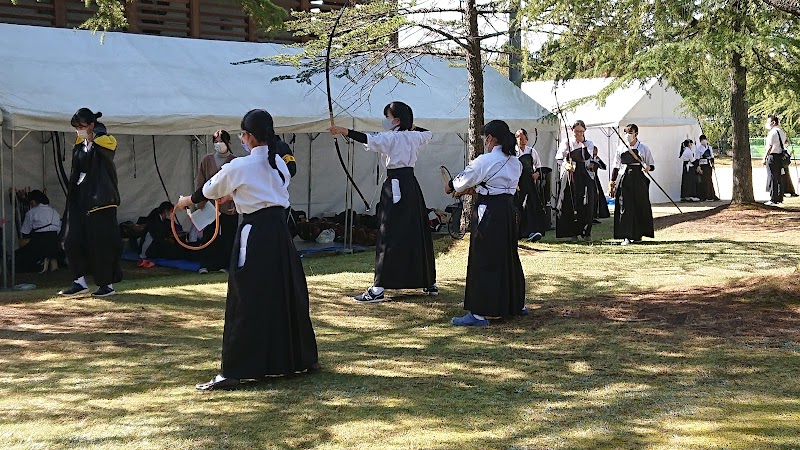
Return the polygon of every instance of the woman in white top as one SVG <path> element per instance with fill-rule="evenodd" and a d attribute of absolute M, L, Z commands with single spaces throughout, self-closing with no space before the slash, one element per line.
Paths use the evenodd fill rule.
<path fill-rule="evenodd" d="M 679 154 L 679 158 L 682 162 L 682 173 L 681 196 L 681 201 L 701 201 L 697 196 L 697 181 L 699 173 L 697 160 L 694 153 L 694 144 L 692 140 L 687 139 L 682 142 Z"/>
<path fill-rule="evenodd" d="M 30 210 L 25 214 L 20 233 L 30 242 L 16 250 L 15 258 L 17 271 L 23 272 L 32 271 L 45 272 L 49 270 L 57 270 L 58 266 L 57 262 L 59 249 L 58 233 L 61 229 L 61 219 L 59 213 L 49 205 L 49 199 L 42 191 L 34 190 L 27 194 L 26 199 L 30 205 Z"/>
<path fill-rule="evenodd" d="M 577 120 L 572 127 L 575 139 L 566 139 L 563 146 L 556 156 L 562 166 L 559 191 L 556 207 L 558 212 L 556 218 L 556 237 L 576 240 L 580 237 L 590 242 L 597 197 L 597 191 L 594 180 L 590 175 L 587 169 L 595 144 L 585 138 L 586 126 L 582 120 Z"/>
<path fill-rule="evenodd" d="M 616 193 L 614 217 L 614 239 L 623 239 L 621 245 L 627 245 L 640 242 L 643 236 L 654 237 L 654 231 L 652 209 L 649 197 L 649 188 L 650 180 L 644 173 L 655 170 L 653 157 L 649 147 L 638 140 L 638 126 L 634 124 L 628 124 L 624 130 L 627 137 L 627 144 L 621 144 L 617 149 L 612 172 L 611 191 Z"/>
<path fill-rule="evenodd" d="M 514 196 L 522 170 L 522 164 L 515 156 L 515 138 L 505 121 L 495 120 L 485 124 L 483 131 L 485 152 L 470 163 L 445 189 L 446 193 L 460 195 L 473 187 L 478 194 L 473 206 L 464 305 L 467 314 L 462 317 L 452 318 L 451 323 L 457 326 L 489 326 L 488 317 L 503 317 L 526 314 L 525 303 L 525 280 L 517 248 L 518 225 Z"/>
<path fill-rule="evenodd" d="M 518 129 L 515 134 L 517 143 L 516 154 L 522 165 L 522 173 L 518 183 L 519 189 L 515 196 L 515 203 L 520 213 L 519 236 L 533 242 L 540 241 L 550 227 L 550 217 L 543 207 L 547 202 L 549 193 L 544 193 L 542 175 L 542 165 L 539 154 L 536 149 L 528 145 L 528 137 L 526 129 Z"/>
<path fill-rule="evenodd" d="M 363 293 L 354 297 L 356 301 L 363 303 L 379 302 L 384 300 L 384 289 L 406 289 L 421 288 L 424 295 L 437 295 L 435 260 L 427 210 L 423 194 L 413 171 L 418 153 L 432 138 L 431 132 L 413 125 L 413 111 L 406 103 L 395 101 L 385 106 L 383 125 L 385 132 L 367 134 L 337 126 L 330 127 L 328 131 L 333 135 L 344 135 L 365 145 L 365 150 L 381 153 L 388 177 L 382 187 L 380 200 L 377 207 L 377 214 L 380 224 L 376 247 L 374 284 Z"/>
<path fill-rule="evenodd" d="M 211 199 L 224 203 L 232 198 L 243 216 L 237 232 L 231 259 L 223 336 L 221 372 L 210 381 L 196 386 L 197 390 L 236 389 L 243 379 L 260 380 L 267 376 L 318 370 L 317 344 L 309 315 L 309 297 L 303 268 L 287 226 L 285 210 L 289 205 L 289 171 L 285 163 L 278 155 L 272 117 L 266 110 L 251 110 L 242 119 L 240 139 L 249 155 L 232 160 L 190 197 L 181 197 L 175 207 L 182 208 Z"/>

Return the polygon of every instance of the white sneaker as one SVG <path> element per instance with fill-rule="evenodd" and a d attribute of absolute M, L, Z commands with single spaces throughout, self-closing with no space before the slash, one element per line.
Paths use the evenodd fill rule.
<path fill-rule="evenodd" d="M 690 200 L 694 202 L 700 202 L 701 200 L 697 197 L 691 197 Z"/>
<path fill-rule="evenodd" d="M 621 243 L 620 245 L 625 246 L 630 245 L 632 242 L 627 238 L 625 238 Z"/>
<path fill-rule="evenodd" d="M 764 203 L 764 205 L 771 206 L 775 205 L 777 203 L 771 202 L 773 201 L 768 201 Z"/>
<path fill-rule="evenodd" d="M 208 274 L 209 272 L 207 268 L 203 267 L 198 270 L 198 274 Z"/>

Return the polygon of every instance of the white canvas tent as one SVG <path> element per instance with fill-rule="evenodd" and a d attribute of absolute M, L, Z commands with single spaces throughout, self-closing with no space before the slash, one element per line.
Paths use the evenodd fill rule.
<path fill-rule="evenodd" d="M 290 81 L 270 82 L 275 77 L 294 73 L 294 68 L 263 64 L 230 64 L 290 51 L 278 45 L 170 38 L 122 33 L 95 35 L 85 31 L 0 24 L 0 42 L 14 42 L 0 48 L 0 57 L 7 62 L 0 71 L 0 109 L 3 119 L 0 134 L 8 145 L 2 146 L 0 188 L 46 188 L 56 209 L 63 209 L 64 197 L 58 185 L 50 139 L 54 131 L 69 152 L 75 140 L 70 118 L 80 106 L 103 112 L 102 120 L 119 142 L 115 163 L 118 169 L 122 199 L 118 220 L 136 220 L 166 198 L 154 165 L 155 157 L 171 201 L 192 191 L 197 161 L 210 150 L 208 135 L 222 127 L 235 136 L 244 112 L 254 108 L 265 108 L 274 115 L 276 129 L 288 141 L 292 139 L 299 172 L 290 185 L 292 205 L 313 215 L 340 212 L 345 209 L 347 184 L 333 148 L 332 137 L 324 131 L 329 126 L 326 94 L 320 76 L 310 86 Z M 438 58 L 419 57 L 419 78 L 412 86 L 388 79 L 371 88 L 370 96 L 362 98 L 363 86 L 354 86 L 345 78 L 333 78 L 336 124 L 365 131 L 379 130 L 385 104 L 395 99 L 413 106 L 416 124 L 434 132 L 434 140 L 420 156 L 415 170 L 430 207 L 442 208 L 453 201 L 443 194 L 437 167 L 446 165 L 455 173 L 465 166 L 465 135 L 469 118 L 466 71 Z M 485 68 L 485 112 L 487 119 L 504 119 L 513 127 L 536 127 L 551 140 L 556 124 L 542 119 L 548 112 L 492 68 Z M 378 169 L 378 155 L 342 145 L 356 182 L 373 208 L 378 199 L 377 187 L 384 173 Z M 7 197 L 2 197 L 8 223 L 13 223 Z M 365 212 L 360 200 L 353 203 L 356 212 Z M 71 160 L 68 156 L 64 162 L 68 173 Z"/>
<path fill-rule="evenodd" d="M 696 141 L 702 131 L 696 118 L 682 112 L 682 97 L 670 86 L 651 79 L 642 85 L 635 83 L 612 93 L 602 107 L 592 100 L 565 112 L 567 121 L 583 120 L 587 126 L 586 138 L 596 143 L 600 157 L 609 165 L 606 181 L 610 179 L 611 156 L 620 143 L 614 128 L 621 133 L 624 126 L 632 122 L 638 126 L 641 141 L 648 145 L 654 154 L 656 170 L 651 174 L 674 200 L 680 199 L 681 167 L 678 157 L 681 142 L 688 138 Z M 595 94 L 612 82 L 613 78 L 597 78 L 593 79 L 577 79 L 557 84 L 552 81 L 523 82 L 522 90 L 532 98 L 553 111 L 557 110 L 555 95 L 562 106 L 572 101 Z M 669 201 L 659 189 L 651 183 L 650 196 L 652 202 L 665 202 Z M 565 133 L 562 123 L 558 130 L 560 143 Z"/>

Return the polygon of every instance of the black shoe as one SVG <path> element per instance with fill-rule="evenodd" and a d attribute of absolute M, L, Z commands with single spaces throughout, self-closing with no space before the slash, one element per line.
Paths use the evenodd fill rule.
<path fill-rule="evenodd" d="M 89 291 L 88 287 L 85 287 L 79 284 L 74 282 L 70 288 L 64 289 L 58 292 L 59 295 L 70 296 L 74 296 L 82 294 L 88 293 Z"/>
<path fill-rule="evenodd" d="M 427 288 L 423 288 L 422 290 L 424 295 L 435 296 L 437 296 L 439 293 L 438 287 L 435 285 L 432 286 Z"/>
<path fill-rule="evenodd" d="M 379 294 L 375 294 L 371 291 L 371 287 L 365 292 L 354 297 L 357 302 L 363 303 L 367 303 L 380 302 L 384 300 L 384 291 Z"/>
<path fill-rule="evenodd" d="M 597 219 L 593 219 L 593 224 L 599 224 L 603 223 L 601 221 Z"/>
<path fill-rule="evenodd" d="M 237 379 L 227 378 L 221 378 L 218 374 L 208 382 L 198 384 L 195 386 L 197 390 L 203 391 L 218 390 L 233 390 L 237 389 L 241 386 L 241 382 Z"/>
<path fill-rule="evenodd" d="M 92 297 L 105 297 L 113 295 L 116 293 L 114 289 L 109 287 L 110 286 L 102 286 L 97 289 L 93 294 L 92 292 Z"/>
<path fill-rule="evenodd" d="M 528 242 L 534 243 L 540 241 L 543 237 L 541 233 L 538 232 L 534 232 L 530 234 L 526 240 Z"/>

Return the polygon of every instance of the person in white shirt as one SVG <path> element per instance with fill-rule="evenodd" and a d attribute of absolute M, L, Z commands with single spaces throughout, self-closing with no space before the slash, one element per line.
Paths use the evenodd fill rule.
<path fill-rule="evenodd" d="M 765 127 L 768 131 L 765 141 L 765 155 L 763 163 L 768 169 L 768 190 L 770 193 L 770 199 L 766 204 L 771 205 L 783 203 L 784 190 L 782 179 L 782 171 L 784 167 L 783 160 L 787 144 L 786 133 L 779 126 L 779 120 L 777 116 L 773 115 L 769 115 L 766 122 Z"/>
<path fill-rule="evenodd" d="M 559 191 L 556 206 L 557 211 L 556 222 L 556 238 L 570 238 L 577 241 L 580 237 L 586 241 L 591 241 L 591 234 L 597 198 L 597 192 L 594 180 L 589 173 L 587 167 L 592 156 L 594 144 L 585 138 L 586 125 L 582 120 L 577 120 L 572 127 L 574 138 L 566 138 L 556 157 L 561 165 Z"/>
<path fill-rule="evenodd" d="M 376 247 L 374 284 L 363 293 L 353 298 L 361 304 L 384 301 L 384 289 L 407 289 L 422 288 L 423 295 L 437 295 L 435 259 L 427 209 L 422 191 L 414 174 L 414 167 L 420 150 L 432 140 L 432 133 L 413 124 L 413 110 L 403 102 L 394 101 L 385 106 L 383 125 L 385 132 L 367 134 L 337 126 L 330 127 L 328 131 L 333 135 L 344 135 L 365 145 L 365 150 L 381 153 L 387 176 L 381 191 L 381 196 L 377 208 L 377 215 L 380 224 Z"/>
<path fill-rule="evenodd" d="M 641 242 L 643 236 L 654 237 L 654 230 L 652 209 L 649 197 L 649 187 L 650 181 L 644 173 L 655 170 L 654 162 L 650 148 L 638 140 L 638 126 L 634 124 L 628 124 L 624 130 L 627 137 L 627 145 L 622 144 L 617 148 L 612 173 L 611 190 L 615 195 L 614 230 L 614 239 L 623 239 L 622 245 Z"/>
<path fill-rule="evenodd" d="M 17 270 L 21 272 L 34 271 L 44 272 L 58 269 L 57 261 L 59 249 L 58 233 L 61 229 L 61 219 L 59 213 L 50 206 L 48 197 L 41 191 L 33 190 L 27 194 L 26 199 L 30 205 L 30 209 L 25 215 L 20 231 L 24 239 L 28 240 L 27 244 L 16 250 L 15 260 Z"/>
<path fill-rule="evenodd" d="M 516 154 L 523 168 L 519 183 L 519 189 L 515 196 L 515 203 L 520 213 L 519 238 L 525 238 L 532 243 L 542 239 L 546 232 L 550 227 L 550 218 L 545 209 L 549 194 L 543 193 L 542 166 L 539 154 L 536 149 L 528 145 L 528 135 L 526 129 L 518 129 L 515 134 L 517 142 Z"/>
<path fill-rule="evenodd" d="M 515 138 L 505 121 L 494 120 L 484 125 L 483 132 L 485 153 L 475 159 L 444 188 L 447 194 L 461 195 L 471 189 L 478 193 L 473 205 L 468 262 L 465 291 L 464 308 L 468 312 L 462 317 L 451 318 L 451 323 L 456 326 L 489 326 L 488 317 L 504 317 L 528 314 L 525 305 L 525 281 L 517 247 L 518 232 L 516 219 L 517 213 L 513 198 L 522 170 L 522 164 L 515 156 Z"/>
<path fill-rule="evenodd" d="M 699 142 L 694 151 L 694 155 L 700 169 L 700 180 L 697 187 L 697 196 L 702 200 L 707 200 L 718 201 L 719 199 L 715 192 L 713 180 L 714 162 L 714 154 L 713 149 L 709 144 L 705 135 L 699 136 Z"/>
<path fill-rule="evenodd" d="M 697 196 L 698 175 L 699 175 L 698 163 L 694 151 L 694 144 L 692 140 L 686 139 L 681 143 L 681 147 L 679 153 L 679 159 L 682 163 L 681 200 L 690 202 L 701 201 Z"/>
<path fill-rule="evenodd" d="M 303 267 L 288 228 L 285 210 L 289 205 L 289 171 L 285 162 L 278 154 L 272 116 L 266 110 L 256 109 L 247 113 L 242 120 L 240 138 L 248 156 L 237 158 L 226 164 L 193 195 L 180 197 L 175 207 L 180 209 L 211 199 L 224 203 L 232 199 L 243 216 L 235 240 L 229 273 L 222 347 L 221 372 L 209 381 L 196 386 L 197 390 L 236 389 L 244 379 L 263 380 L 265 376 L 286 375 L 319 370 L 316 340 L 309 313 L 309 296 Z"/>

